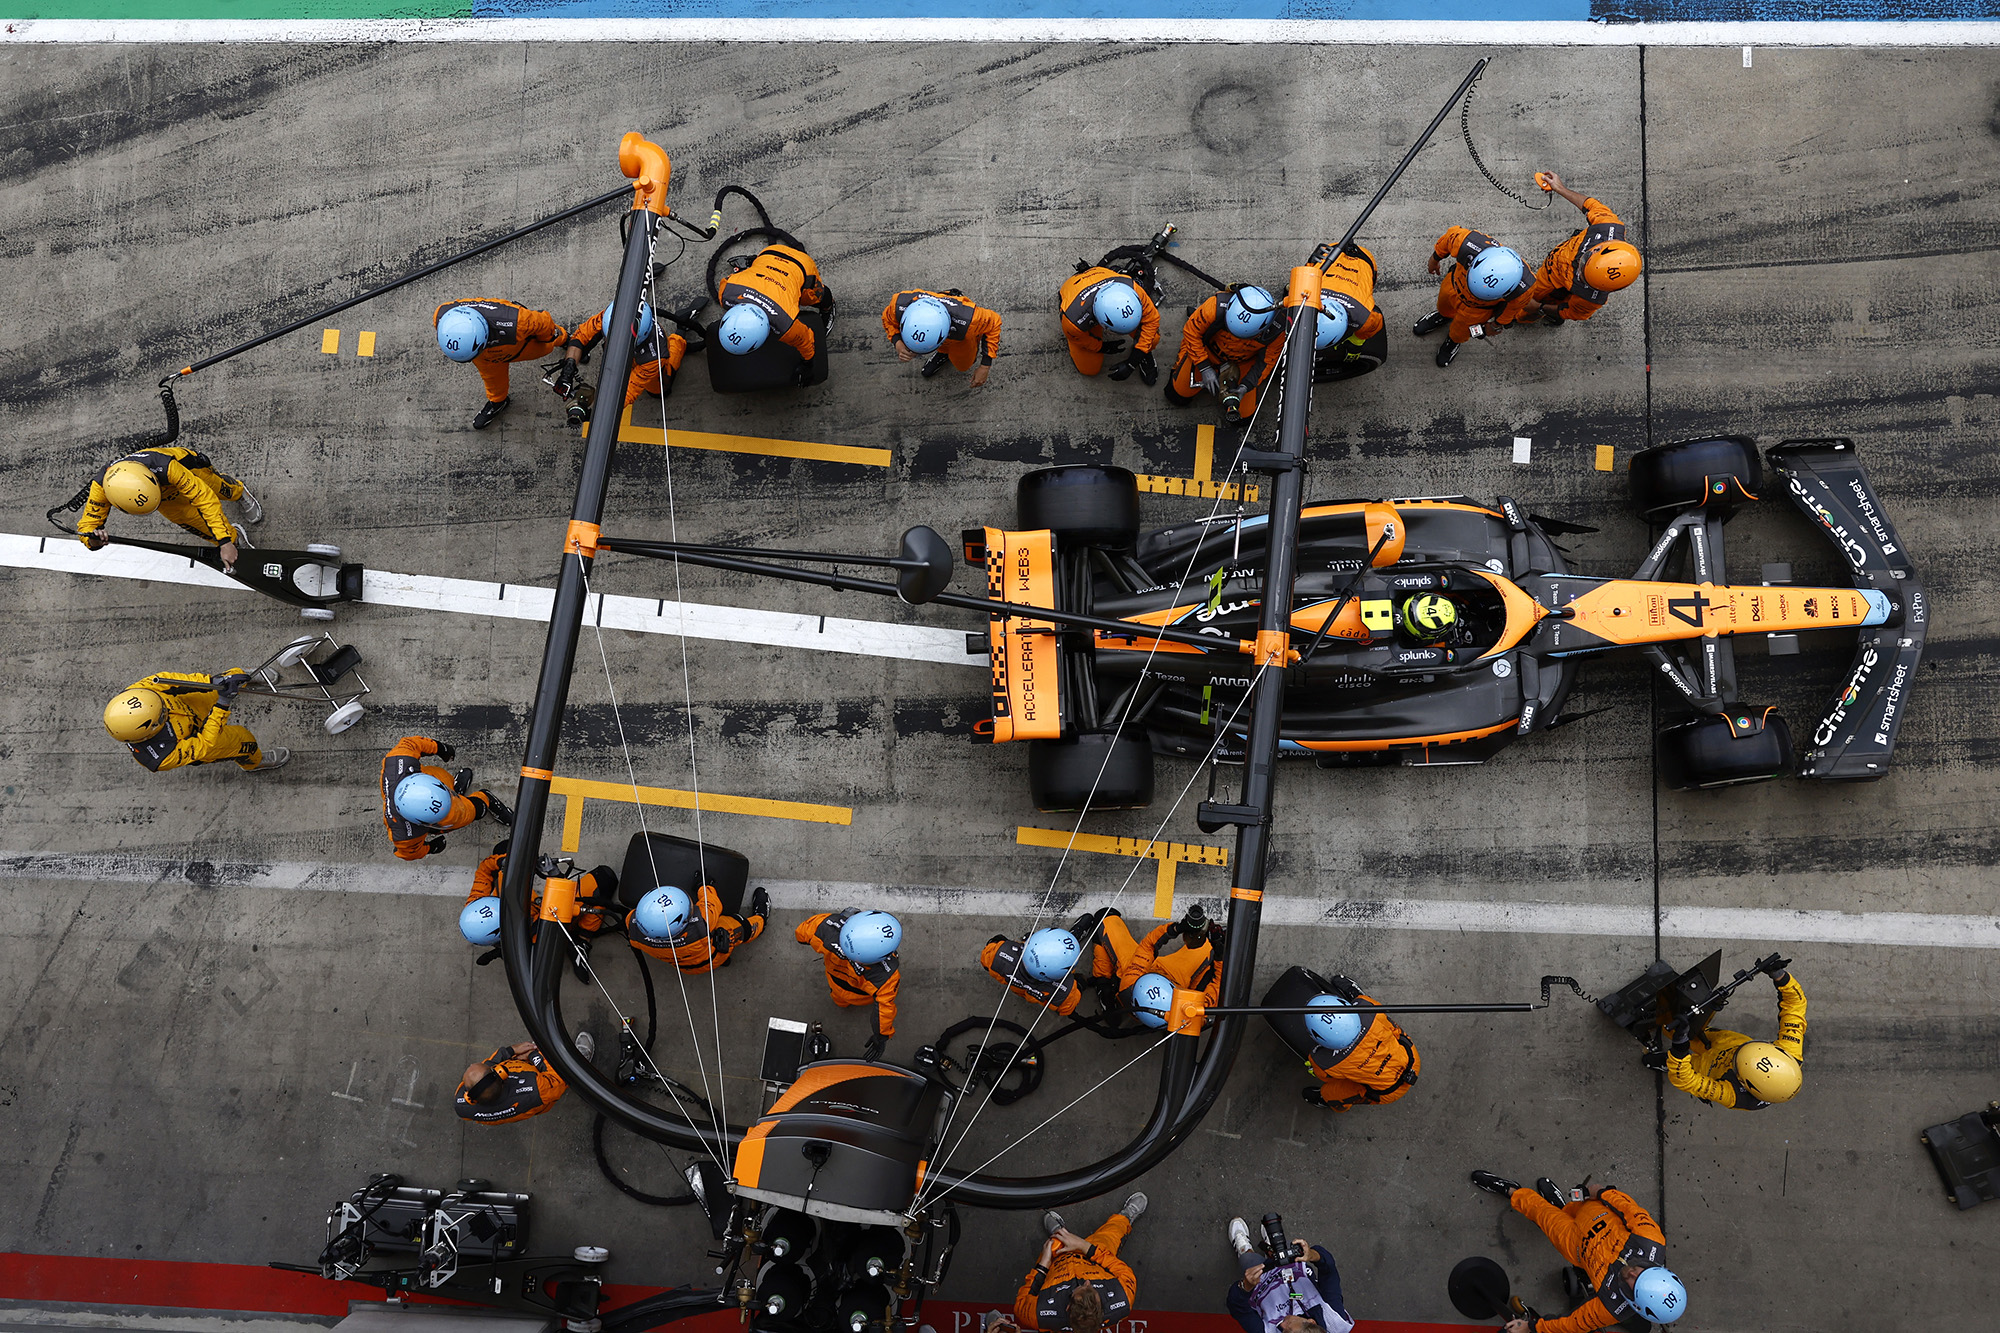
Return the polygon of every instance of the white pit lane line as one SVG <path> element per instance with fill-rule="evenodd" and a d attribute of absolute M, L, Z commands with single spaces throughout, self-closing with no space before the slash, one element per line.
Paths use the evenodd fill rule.
<path fill-rule="evenodd" d="M 77 854 L 0 851 L 0 880 L 36 880 L 149 886 L 190 884 L 213 888 L 463 897 L 472 885 L 472 866 L 420 863 L 212 862 L 109 853 Z M 1267 925 L 1494 934 L 1651 938 L 1652 912 L 1640 907 L 1585 904 L 1392 899 L 1338 900 L 1266 896 L 1262 920 Z M 1662 938 L 1956 949 L 2000 949 L 2000 916 L 1698 907 L 1672 907 L 1662 912 Z M 759 880 L 779 909 L 806 912 L 835 910 L 858 901 L 876 902 L 901 915 L 991 918 L 1027 918 L 1036 912 L 1040 895 L 1018 891 L 821 881 Z"/>
<path fill-rule="evenodd" d="M 606 628 L 745 644 L 755 644 L 985 668 L 987 657 L 966 655 L 965 631 L 595 593 L 585 606 L 585 622 Z M 188 559 L 135 547 L 108 546 L 93 553 L 72 537 L 0 534 L 0 566 L 106 578 L 128 578 L 249 592 L 243 585 Z M 555 594 L 548 588 L 367 569 L 364 573 L 363 604 L 547 622 Z M 243 552 L 244 560 L 254 559 L 255 547 Z"/>

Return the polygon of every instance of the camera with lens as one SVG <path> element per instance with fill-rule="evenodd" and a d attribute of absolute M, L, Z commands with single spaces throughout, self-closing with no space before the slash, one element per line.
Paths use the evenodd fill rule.
<path fill-rule="evenodd" d="M 1281 1216 L 1275 1213 L 1263 1215 L 1260 1225 L 1263 1241 L 1263 1252 L 1272 1266 L 1308 1259 L 1304 1242 L 1294 1242 L 1286 1236 Z"/>

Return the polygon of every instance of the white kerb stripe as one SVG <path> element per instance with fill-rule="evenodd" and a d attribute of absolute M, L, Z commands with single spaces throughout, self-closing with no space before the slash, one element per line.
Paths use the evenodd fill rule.
<path fill-rule="evenodd" d="M 594 595 L 585 607 L 585 620 L 609 629 L 794 648 L 984 668 L 987 658 L 967 656 L 964 631 L 626 596 Z M 108 546 L 94 553 L 68 536 L 39 537 L 0 533 L 0 565 L 98 577 L 139 579 L 248 592 L 241 584 L 189 559 L 134 547 Z M 548 588 L 371 570 L 364 571 L 363 604 L 547 622 L 554 593 Z"/>
<path fill-rule="evenodd" d="M 196 884 L 204 887 L 462 897 L 471 887 L 472 867 L 434 863 L 197 862 L 140 855 L 0 852 L 0 878 L 151 885 Z M 1266 896 L 1262 918 L 1266 925 L 1562 936 L 1651 937 L 1653 916 L 1648 908 L 1602 904 L 1518 903 L 1407 899 L 1337 900 Z M 1953 914 L 1877 913 L 1677 906 L 1662 912 L 1661 935 L 1676 939 L 2000 950 L 2000 917 Z M 1027 892 L 942 886 L 826 881 L 760 880 L 777 908 L 810 912 L 835 910 L 859 901 L 875 902 L 899 914 L 982 918 L 1020 918 L 1035 914 L 1039 895 Z M 1220 917 L 1220 902 L 1207 901 Z"/>

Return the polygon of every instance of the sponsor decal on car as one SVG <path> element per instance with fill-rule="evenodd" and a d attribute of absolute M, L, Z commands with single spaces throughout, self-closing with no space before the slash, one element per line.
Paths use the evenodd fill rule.
<path fill-rule="evenodd" d="M 1840 724 L 1845 720 L 1848 708 L 1857 700 L 1881 657 L 1876 647 L 1871 644 L 1864 649 L 1851 675 L 1848 687 L 1815 731 L 1814 744 L 1821 746 L 1829 744 L 1837 734 Z"/>

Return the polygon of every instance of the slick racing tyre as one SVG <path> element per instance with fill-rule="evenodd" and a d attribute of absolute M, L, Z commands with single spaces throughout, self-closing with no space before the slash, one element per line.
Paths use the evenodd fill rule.
<path fill-rule="evenodd" d="M 1031 792 L 1036 808 L 1045 812 L 1075 811 L 1084 809 L 1101 810 L 1141 808 L 1151 803 L 1154 793 L 1154 756 L 1144 731 L 1130 730 L 1124 733 L 1086 733 L 1069 740 L 1039 740 L 1028 743 Z"/>
<path fill-rule="evenodd" d="M 1060 548 L 1095 546 L 1119 549 L 1130 548 L 1137 540 L 1140 523 L 1136 475 L 1124 468 L 1089 465 L 1069 465 L 1035 471 L 1021 478 L 1017 491 L 1017 515 L 1021 531 L 1051 529 Z"/>
<path fill-rule="evenodd" d="M 1632 494 L 1642 516 L 1664 519 L 1685 508 L 1756 499 L 1762 483 L 1762 463 L 1753 441 L 1743 437 L 1723 437 L 1672 442 L 1637 452 L 1630 460 L 1629 477 Z"/>
<path fill-rule="evenodd" d="M 1794 763 L 1794 749 L 1788 725 L 1775 710 L 1766 710 L 1760 728 L 1755 711 L 1738 706 L 1721 716 L 1709 715 L 1659 733 L 1660 773 L 1669 786 L 1686 791 L 1770 780 L 1790 772 Z"/>
<path fill-rule="evenodd" d="M 619 874 L 618 897 L 625 906 L 634 907 L 643 896 L 662 884 L 681 888 L 692 897 L 696 888 L 705 882 L 714 888 L 727 913 L 740 914 L 749 875 L 747 858 L 735 850 L 663 833 L 634 834 Z"/>

